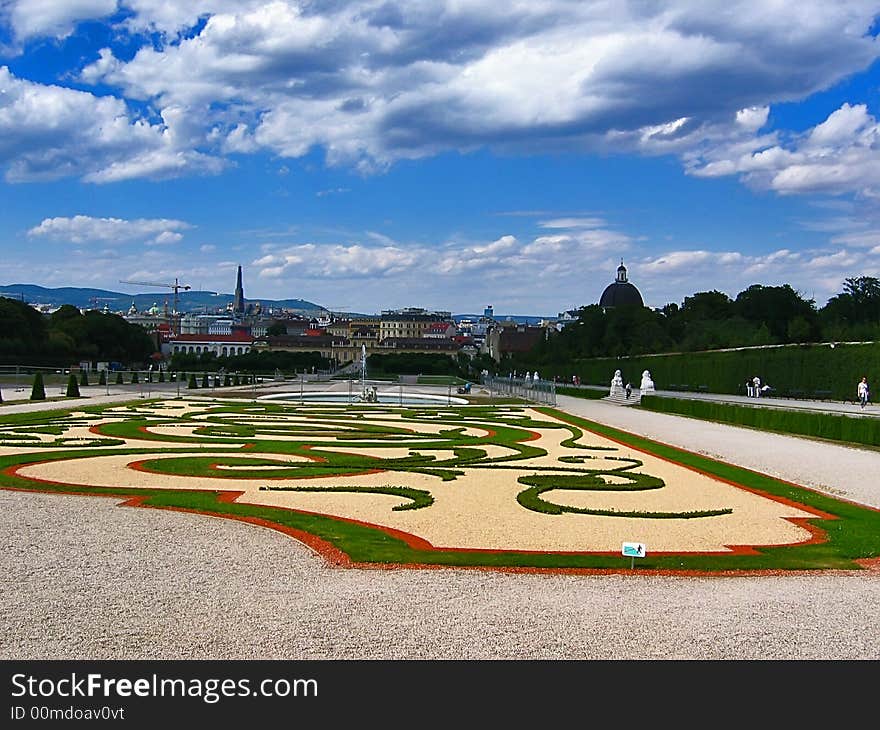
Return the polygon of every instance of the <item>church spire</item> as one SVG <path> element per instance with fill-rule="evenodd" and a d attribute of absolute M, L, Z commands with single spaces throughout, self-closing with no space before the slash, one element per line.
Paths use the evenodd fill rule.
<path fill-rule="evenodd" d="M 234 297 L 233 306 L 233 313 L 244 313 L 244 301 L 242 279 L 242 268 L 239 264 L 237 274 L 237 280 Z"/>
<path fill-rule="evenodd" d="M 624 265 L 622 257 L 621 262 L 617 270 L 617 275 L 616 282 L 623 283 L 627 282 L 627 277 L 626 268 Z"/>

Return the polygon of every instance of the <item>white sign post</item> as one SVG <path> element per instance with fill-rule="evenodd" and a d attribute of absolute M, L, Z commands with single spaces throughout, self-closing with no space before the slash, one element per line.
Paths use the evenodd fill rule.
<path fill-rule="evenodd" d="M 636 542 L 624 542 L 622 545 L 622 555 L 625 556 L 631 557 L 631 569 L 634 569 L 634 562 L 636 557 L 642 558 L 646 556 L 646 548 L 645 544 Z"/>

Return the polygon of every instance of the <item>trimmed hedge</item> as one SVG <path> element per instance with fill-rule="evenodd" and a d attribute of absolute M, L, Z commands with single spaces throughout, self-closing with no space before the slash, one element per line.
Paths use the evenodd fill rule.
<path fill-rule="evenodd" d="M 599 390 L 588 388 L 582 388 L 567 386 L 561 386 L 557 385 L 556 390 L 556 394 L 570 396 L 587 399 L 601 399 L 605 397 L 609 394 L 609 389 Z"/>
<path fill-rule="evenodd" d="M 79 384 L 76 376 L 74 373 L 70 373 L 67 386 L 66 395 L 68 397 L 80 397 Z"/>
<path fill-rule="evenodd" d="M 760 406 L 748 406 L 691 399 L 671 398 L 653 395 L 643 395 L 639 407 L 653 411 L 670 413 L 719 422 L 752 427 L 763 430 L 789 434 L 800 435 L 871 446 L 880 446 L 880 418 L 839 415 L 791 410 Z"/>
<path fill-rule="evenodd" d="M 649 370 L 656 387 L 661 390 L 682 390 L 697 391 L 704 385 L 709 392 L 745 395 L 745 380 L 757 375 L 775 390 L 772 395 L 841 400 L 856 400 L 856 385 L 863 375 L 875 387 L 880 384 L 880 342 L 861 344 L 837 344 L 833 347 L 815 344 L 719 351 L 663 354 L 648 356 L 585 359 L 556 364 L 542 365 L 541 372 L 551 377 L 558 375 L 567 381 L 576 373 L 585 384 L 608 386 L 616 369 L 621 369 L 625 383 L 628 379 L 636 387 L 644 370 Z"/>
<path fill-rule="evenodd" d="M 41 373 L 37 372 L 34 377 L 30 399 L 31 400 L 45 400 L 46 396 L 43 378 Z"/>

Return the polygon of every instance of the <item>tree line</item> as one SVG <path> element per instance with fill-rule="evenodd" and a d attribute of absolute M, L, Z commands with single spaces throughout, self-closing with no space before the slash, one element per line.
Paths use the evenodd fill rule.
<path fill-rule="evenodd" d="M 142 367 L 156 350 L 156 342 L 140 325 L 129 322 L 119 315 L 92 310 L 84 313 L 72 305 L 64 305 L 50 315 L 45 315 L 24 302 L 0 296 L 0 363 L 42 366 L 68 366 L 81 360 L 119 362 L 126 366 Z"/>
<path fill-rule="evenodd" d="M 780 286 L 752 285 L 732 298 L 717 290 L 698 292 L 685 298 L 681 304 L 671 303 L 657 309 L 638 306 L 624 306 L 604 310 L 596 304 L 579 308 L 577 319 L 541 341 L 529 352 L 512 358 L 511 364 L 524 369 L 590 358 L 635 356 L 653 353 L 688 352 L 748 346 L 831 341 L 865 341 L 880 340 L 880 280 L 866 275 L 846 279 L 842 290 L 819 309 L 813 299 L 807 299 L 787 284 Z"/>

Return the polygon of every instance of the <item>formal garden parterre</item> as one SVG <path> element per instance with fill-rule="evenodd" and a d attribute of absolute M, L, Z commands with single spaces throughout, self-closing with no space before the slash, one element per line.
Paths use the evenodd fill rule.
<path fill-rule="evenodd" d="M 374 404 L 344 405 L 189 397 L 3 416 L 0 422 L 0 487 L 115 497 L 125 504 L 200 512 L 277 528 L 308 544 L 336 564 L 361 567 L 452 566 L 531 570 L 617 571 L 633 569 L 620 553 L 623 541 L 645 542 L 649 554 L 636 565 L 639 570 L 698 572 L 858 569 L 873 565 L 880 554 L 880 512 L 764 475 L 653 441 L 549 408 L 524 405 L 403 407 Z"/>

